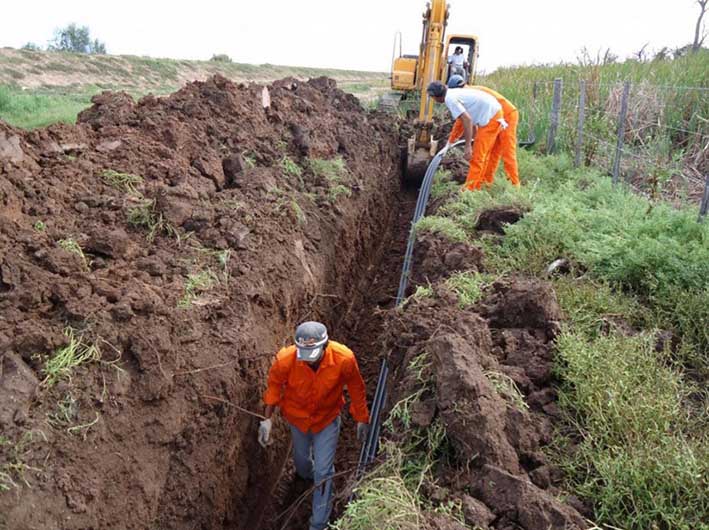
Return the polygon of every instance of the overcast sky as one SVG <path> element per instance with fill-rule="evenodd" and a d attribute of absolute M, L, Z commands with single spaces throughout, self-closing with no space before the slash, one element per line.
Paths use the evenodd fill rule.
<path fill-rule="evenodd" d="M 393 35 L 398 29 L 403 33 L 404 53 L 417 53 L 425 0 L 236 0 L 229 2 L 202 0 L 186 2 L 158 0 L 107 2 L 92 0 L 5 0 L 0 19 L 0 46 L 19 47 L 29 41 L 45 46 L 56 28 L 72 22 L 89 26 L 93 35 L 106 43 L 109 53 L 206 60 L 214 53 L 227 53 L 235 62 L 264 63 L 386 71 L 390 69 Z M 649 41 L 649 50 L 664 46 L 677 47 L 691 42 L 698 11 L 696 0 L 449 0 L 451 11 L 448 32 L 477 34 L 481 39 L 479 68 L 489 72 L 499 66 L 575 60 L 583 45 L 594 52 L 608 47 L 622 58 L 631 55 Z"/>

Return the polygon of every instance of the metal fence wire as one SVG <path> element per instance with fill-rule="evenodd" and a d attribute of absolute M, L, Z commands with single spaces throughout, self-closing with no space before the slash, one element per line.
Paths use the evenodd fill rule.
<path fill-rule="evenodd" d="M 700 203 L 699 220 L 706 218 L 709 174 L 709 87 L 680 87 L 658 86 L 643 82 L 596 83 L 583 79 L 575 83 L 556 79 L 552 82 L 537 82 L 530 87 L 532 93 L 518 104 L 527 122 L 521 129 L 533 127 L 539 138 L 545 140 L 540 147 L 543 153 L 567 152 L 572 155 L 576 167 L 589 166 L 599 168 L 610 175 L 616 184 L 622 183 L 642 194 L 653 197 L 661 195 L 675 201 Z"/>

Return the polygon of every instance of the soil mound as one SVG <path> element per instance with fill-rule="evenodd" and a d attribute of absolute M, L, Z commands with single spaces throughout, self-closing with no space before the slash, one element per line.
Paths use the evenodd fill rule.
<path fill-rule="evenodd" d="M 389 204 L 398 187 L 397 133 L 388 122 L 366 114 L 355 98 L 338 90 L 332 80 L 282 81 L 267 87 L 238 85 L 218 76 L 188 85 L 168 98 L 146 97 L 137 102 L 125 93 L 100 93 L 74 126 L 59 125 L 26 133 L 0 123 L 0 431 L 0 476 L 7 491 L 0 493 L 1 526 L 15 529 L 94 528 L 255 528 L 253 517 L 277 480 L 287 448 L 277 445 L 265 452 L 255 442 L 256 419 L 248 411 L 261 412 L 260 395 L 272 354 L 302 318 L 317 318 L 329 323 L 331 310 L 351 298 L 350 285 L 369 270 L 368 253 L 389 222 Z M 49 372 L 47 363 L 61 352 L 85 358 L 77 368 Z M 278 425 L 280 445 L 288 442 L 283 425 Z"/>
<path fill-rule="evenodd" d="M 448 498 L 457 499 L 463 507 L 466 523 L 481 528 L 540 530 L 586 528 L 583 517 L 573 508 L 558 499 L 561 474 L 547 460 L 542 448 L 551 442 L 552 420 L 557 413 L 554 390 L 551 386 L 551 343 L 557 330 L 561 312 L 549 285 L 525 279 L 512 279 L 497 282 L 487 289 L 483 301 L 467 312 L 460 309 L 455 295 L 440 284 L 434 286 L 434 296 L 409 299 L 403 311 L 392 311 L 387 322 L 387 345 L 392 351 L 392 363 L 397 373 L 389 388 L 394 389 L 391 404 L 406 402 L 410 405 L 412 427 L 427 431 L 439 420 L 443 424 L 452 455 L 440 461 L 434 473 L 439 486 L 450 491 Z"/>

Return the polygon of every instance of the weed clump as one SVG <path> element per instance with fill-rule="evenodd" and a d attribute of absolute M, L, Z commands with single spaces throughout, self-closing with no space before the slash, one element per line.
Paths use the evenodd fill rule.
<path fill-rule="evenodd" d="M 82 336 L 77 336 L 72 328 L 67 327 L 64 332 L 68 340 L 67 345 L 59 349 L 45 362 L 43 370 L 45 377 L 40 384 L 50 387 L 60 380 L 65 379 L 71 379 L 72 372 L 78 367 L 85 363 L 99 361 L 101 357 L 100 349 L 94 344 L 87 344 Z"/>

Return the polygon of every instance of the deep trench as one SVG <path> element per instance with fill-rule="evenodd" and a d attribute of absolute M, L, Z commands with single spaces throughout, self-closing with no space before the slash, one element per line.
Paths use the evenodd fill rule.
<path fill-rule="evenodd" d="M 417 196 L 417 190 L 403 187 L 391 198 L 382 236 L 358 249 L 369 263 L 359 271 L 358 277 L 352 279 L 350 292 L 342 293 L 341 299 L 350 299 L 350 304 L 332 304 L 323 314 L 324 320 L 330 322 L 329 334 L 333 339 L 343 343 L 355 352 L 366 385 L 368 406 L 375 390 L 380 361 L 383 354 L 380 338 L 383 333 L 384 311 L 394 307 L 405 249 Z M 311 510 L 311 496 L 308 491 L 297 491 L 291 454 L 289 450 L 273 456 L 277 465 L 262 477 L 263 484 L 260 490 L 267 493 L 252 510 L 244 528 L 256 530 L 279 530 L 307 528 Z M 342 427 L 335 460 L 334 508 L 330 521 L 334 521 L 343 510 L 347 500 L 347 482 L 352 480 L 362 446 L 356 439 L 355 424 L 348 411 L 349 399 L 342 411 Z M 233 530 L 234 526 L 227 525 L 224 530 Z"/>

